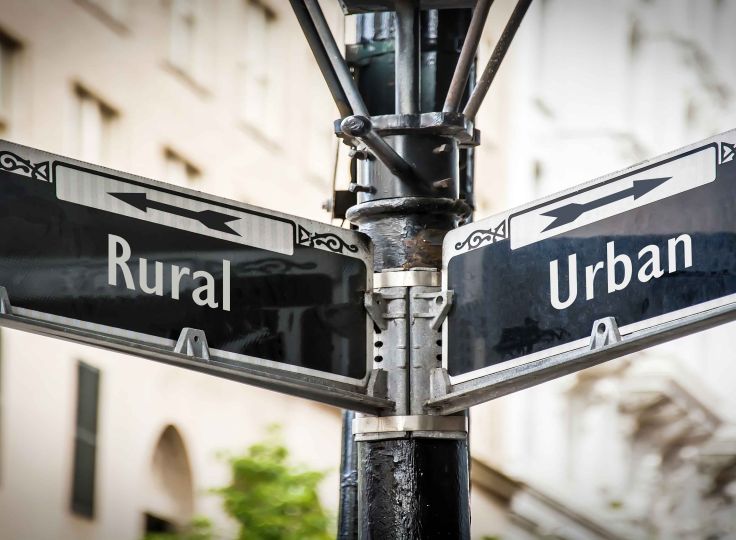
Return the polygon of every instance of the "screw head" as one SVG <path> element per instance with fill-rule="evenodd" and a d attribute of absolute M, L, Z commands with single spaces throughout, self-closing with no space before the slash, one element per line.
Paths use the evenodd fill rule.
<path fill-rule="evenodd" d="M 372 129 L 372 125 L 369 119 L 363 116 L 357 115 L 349 116 L 343 119 L 341 123 L 341 128 L 342 132 L 351 137 L 360 137 L 368 133 Z"/>

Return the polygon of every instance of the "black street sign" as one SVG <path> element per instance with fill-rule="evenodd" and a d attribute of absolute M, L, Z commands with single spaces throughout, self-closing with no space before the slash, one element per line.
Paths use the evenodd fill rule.
<path fill-rule="evenodd" d="M 254 375 L 247 381 L 314 398 L 304 387 L 319 387 L 323 401 L 343 403 L 339 390 L 361 394 L 367 381 L 371 327 L 364 308 L 364 292 L 372 287 L 372 253 L 368 238 L 354 232 L 110 170 L 9 143 L 0 140 L 0 283 L 7 295 L 0 324 L 116 349 L 177 363 L 187 354 L 197 356 L 194 369 L 212 372 L 222 368 L 235 379 L 244 373 Z M 355 409 L 367 408 L 347 400 Z"/>
<path fill-rule="evenodd" d="M 675 152 L 504 213 L 449 232 L 443 246 L 445 288 L 454 291 L 454 301 L 444 329 L 444 361 L 454 389 L 482 377 L 498 383 L 530 371 L 519 366 L 544 367 L 544 359 L 558 355 L 589 349 L 594 322 L 612 316 L 623 339 L 636 333 L 666 331 L 674 324 L 685 327 L 690 317 L 701 322 L 708 313 L 718 313 L 736 301 L 736 131 L 731 131 Z"/>

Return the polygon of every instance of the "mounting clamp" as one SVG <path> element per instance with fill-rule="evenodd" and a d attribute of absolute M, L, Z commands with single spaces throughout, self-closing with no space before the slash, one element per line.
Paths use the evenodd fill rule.
<path fill-rule="evenodd" d="M 595 321 L 592 328 L 589 350 L 594 350 L 620 342 L 622 339 L 618 326 L 614 317 L 606 317 Z"/>
<path fill-rule="evenodd" d="M 380 417 L 370 416 L 356 417 L 353 421 L 353 430 L 356 441 L 388 439 L 411 437 L 450 439 L 462 439 L 467 436 L 468 428 L 468 422 L 465 416 L 414 415 L 410 416 L 384 416 Z"/>
<path fill-rule="evenodd" d="M 0 286 L 0 314 L 8 315 L 12 315 L 12 310 L 7 291 L 5 287 Z"/>
<path fill-rule="evenodd" d="M 375 292 L 367 291 L 364 296 L 364 305 L 369 315 L 375 324 L 382 330 L 386 330 L 388 326 L 385 316 L 386 303 L 382 294 Z"/>
<path fill-rule="evenodd" d="M 413 298 L 430 300 L 430 308 L 428 312 L 412 313 L 413 318 L 431 318 L 431 328 L 436 331 L 440 329 L 451 308 L 454 295 L 454 291 L 450 290 L 426 293 L 412 293 Z"/>
<path fill-rule="evenodd" d="M 183 354 L 199 359 L 210 361 L 210 356 L 209 349 L 205 333 L 202 330 L 190 328 L 183 328 L 174 349 L 175 352 Z"/>

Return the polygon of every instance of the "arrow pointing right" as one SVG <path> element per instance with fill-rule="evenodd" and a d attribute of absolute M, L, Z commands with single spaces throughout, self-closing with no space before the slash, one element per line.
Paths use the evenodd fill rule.
<path fill-rule="evenodd" d="M 542 231 L 544 232 L 573 222 L 578 219 L 581 215 L 590 211 L 623 199 L 633 196 L 634 201 L 639 198 L 650 192 L 673 177 L 666 177 L 664 178 L 659 178 L 640 180 L 634 180 L 632 186 L 623 190 L 586 203 L 571 203 L 541 214 L 541 215 L 552 217 L 555 219 Z"/>

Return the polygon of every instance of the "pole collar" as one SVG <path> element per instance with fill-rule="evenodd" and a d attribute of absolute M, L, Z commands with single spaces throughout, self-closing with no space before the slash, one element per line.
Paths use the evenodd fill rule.
<path fill-rule="evenodd" d="M 357 441 L 414 437 L 430 438 L 463 439 L 467 436 L 468 428 L 468 422 L 466 416 L 413 415 L 411 416 L 386 416 L 380 417 L 372 416 L 356 417 L 353 421 L 353 432 Z"/>
<path fill-rule="evenodd" d="M 374 289 L 393 287 L 412 287 L 416 286 L 441 287 L 441 273 L 435 269 L 421 268 L 406 270 L 389 270 L 374 274 L 373 281 Z"/>

